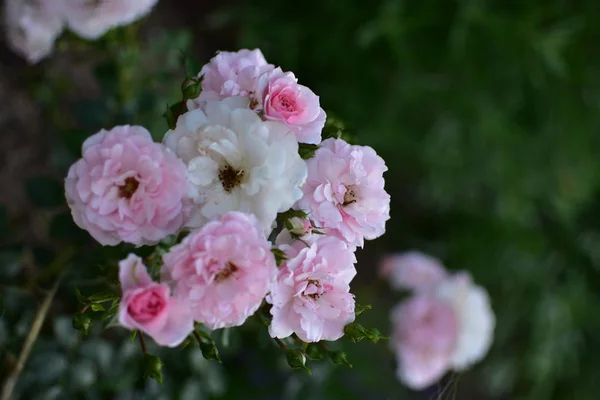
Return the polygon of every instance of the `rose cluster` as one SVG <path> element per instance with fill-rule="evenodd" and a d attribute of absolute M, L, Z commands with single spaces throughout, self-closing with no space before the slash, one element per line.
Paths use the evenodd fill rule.
<path fill-rule="evenodd" d="M 50 54 L 54 46 L 54 42 L 66 28 L 82 38 L 91 40 L 99 38 L 112 28 L 129 24 L 148 14 L 159 0 L 4 0 L 4 22 L 9 44 L 15 51 L 23 56 L 31 63 L 36 63 Z"/>
<path fill-rule="evenodd" d="M 120 263 L 121 298 L 119 320 L 125 328 L 142 330 L 164 346 L 178 346 L 191 332 L 195 321 L 212 330 L 241 325 L 261 307 L 270 312 L 269 334 L 276 339 L 294 335 L 306 342 L 339 339 L 355 317 L 355 302 L 349 286 L 356 273 L 354 251 L 366 241 L 384 234 L 391 199 L 384 189 L 385 162 L 369 147 L 352 145 L 339 138 L 321 139 L 327 117 L 316 94 L 299 83 L 295 75 L 267 63 L 259 49 L 234 52 L 220 52 L 202 68 L 196 81 L 202 87 L 198 96 L 181 105 L 182 112 L 160 143 L 155 143 L 147 130 L 139 126 L 120 126 L 99 132 L 83 142 L 82 157 L 71 168 L 65 181 L 66 195 L 75 222 L 104 246 L 126 242 L 137 246 L 158 244 L 169 235 L 188 234 L 163 254 L 159 282 L 152 281 L 142 260 L 132 254 Z M 300 147 L 310 145 L 316 151 L 308 160 L 300 156 Z"/>
<path fill-rule="evenodd" d="M 419 252 L 413 251 L 386 256 L 382 261 L 380 272 L 395 289 L 405 289 L 411 291 L 411 296 L 392 310 L 391 317 L 393 328 L 391 346 L 396 355 L 398 367 L 397 372 L 398 379 L 411 388 L 417 390 L 424 389 L 439 380 L 449 370 L 462 371 L 479 361 L 486 355 L 492 343 L 495 319 L 487 292 L 481 287 L 475 285 L 467 272 L 449 273 L 437 259 Z"/>

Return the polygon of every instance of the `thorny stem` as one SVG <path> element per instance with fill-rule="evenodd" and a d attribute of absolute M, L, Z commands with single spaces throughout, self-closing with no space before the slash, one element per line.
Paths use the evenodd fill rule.
<path fill-rule="evenodd" d="M 318 342 L 320 347 L 325 351 L 328 352 L 329 350 L 325 344 L 321 341 Z"/>
<path fill-rule="evenodd" d="M 84 314 L 83 313 L 90 307 L 90 304 L 86 304 L 80 311 L 80 313 Z"/>
<path fill-rule="evenodd" d="M 144 332 L 138 331 L 138 335 L 141 347 L 142 350 L 145 355 L 147 352 L 145 340 L 143 333 Z"/>
<path fill-rule="evenodd" d="M 41 329 L 53 299 L 64 275 L 64 271 L 55 282 L 53 286 L 44 299 L 35 317 L 31 328 L 26 338 L 22 349 L 14 369 L 11 371 L 6 379 L 1 395 L 0 400 L 10 400 L 12 397 L 12 393 L 20 375 L 28 358 Z"/>

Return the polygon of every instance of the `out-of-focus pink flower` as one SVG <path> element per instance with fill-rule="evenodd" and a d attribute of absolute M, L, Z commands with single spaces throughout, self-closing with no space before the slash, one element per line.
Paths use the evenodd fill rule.
<path fill-rule="evenodd" d="M 82 158 L 72 165 L 65 182 L 66 195 L 75 223 L 87 231 L 99 242 L 104 245 L 115 245 L 123 241 L 137 245 L 150 245 L 158 242 L 168 235 L 176 233 L 185 221 L 186 216 L 189 212 L 185 199 L 187 192 L 187 171 L 185 165 L 170 151 L 160 144 L 153 142 L 150 133 L 142 126 L 118 126 L 109 131 L 103 130 L 90 137 L 83 143 Z"/>
<path fill-rule="evenodd" d="M 461 371 L 466 369 L 483 358 L 491 346 L 495 324 L 495 319 L 486 290 L 473 284 L 469 275 L 465 271 L 442 279 L 437 285 L 420 287 L 413 296 L 392 310 L 391 316 L 393 331 L 391 345 L 396 354 L 398 365 L 398 378 L 406 385 L 416 390 L 423 389 L 437 381 L 449 370 Z"/>
<path fill-rule="evenodd" d="M 375 239 L 385 232 L 385 222 L 389 219 L 390 197 L 384 188 L 383 174 L 387 168 L 382 158 L 380 158 L 371 147 L 350 145 L 341 139 L 325 139 L 312 159 L 307 160 L 308 170 L 308 177 L 303 189 L 304 196 L 298 201 L 298 207 L 309 213 L 311 217 L 327 234 L 334 235 L 346 241 L 353 246 L 363 247 L 364 239 Z"/>
<path fill-rule="evenodd" d="M 391 340 L 391 345 L 396 354 L 398 364 L 397 377 L 405 384 L 415 390 L 424 389 L 441 378 L 449 368 L 452 355 L 454 351 L 458 334 L 456 316 L 452 306 L 433 296 L 423 294 L 412 297 L 392 310 L 393 336 Z"/>
<path fill-rule="evenodd" d="M 4 20 L 9 46 L 16 52 L 23 56 L 32 64 L 36 63 L 47 56 L 52 52 L 55 40 L 62 33 L 64 24 L 62 16 L 62 0 L 4 0 Z"/>
<path fill-rule="evenodd" d="M 326 114 L 320 106 L 319 97 L 308 88 L 298 84 L 293 72 L 283 72 L 280 67 L 270 71 L 265 73 L 258 78 L 257 84 L 256 97 L 264 114 L 265 119 L 281 122 L 288 126 L 295 134 L 298 141 L 304 143 L 317 144 L 321 142 L 321 132 L 325 124 Z"/>
<path fill-rule="evenodd" d="M 445 269 L 438 259 L 417 251 L 409 251 L 409 252 L 393 254 L 385 256 L 381 261 L 380 266 L 380 275 L 388 280 L 394 289 L 419 289 L 438 284 L 441 281 L 447 276 Z"/>
<path fill-rule="evenodd" d="M 181 244 L 174 246 L 164 257 L 163 280 L 170 282 L 178 296 L 185 298 L 192 309 L 194 319 L 212 329 L 242 325 L 246 319 L 256 311 L 269 290 L 277 272 L 274 256 L 260 226 L 254 216 L 238 212 L 229 212 L 186 237 Z"/>
<path fill-rule="evenodd" d="M 356 273 L 354 265 L 356 260 L 352 249 L 339 238 L 315 235 L 309 248 L 300 240 L 291 245 L 283 245 L 279 248 L 285 251 L 288 258 L 282 265 L 276 282 L 266 300 L 272 305 L 271 312 L 273 318 L 268 331 L 272 337 L 284 338 L 296 333 L 300 339 L 306 342 L 316 342 L 322 340 L 336 340 L 343 336 L 345 326 L 355 319 L 355 304 L 353 295 L 349 291 L 349 284 Z"/>
<path fill-rule="evenodd" d="M 219 101 L 231 96 L 253 97 L 256 90 L 257 80 L 260 75 L 273 69 L 274 65 L 268 64 L 262 53 L 259 49 L 249 50 L 245 48 L 236 52 L 220 52 L 206 64 L 202 68 L 198 75 L 202 80 L 202 91 L 199 97 L 188 101 L 187 106 L 189 110 L 200 108 L 203 109 L 207 101 Z M 256 99 L 249 105 L 256 106 Z"/>
<path fill-rule="evenodd" d="M 178 345 L 193 331 L 193 319 L 188 305 L 180 299 L 169 295 L 169 286 L 152 281 L 142 260 L 136 256 L 131 254 L 119 263 L 119 276 L 123 295 L 119 307 L 118 319 L 121 325 L 131 330 L 138 329 L 152 337 L 159 345 L 173 347 Z"/>
<path fill-rule="evenodd" d="M 452 306 L 455 312 L 458 323 L 458 336 L 451 362 L 452 370 L 462 371 L 484 358 L 492 344 L 495 326 L 495 316 L 490 304 L 489 296 L 486 290 L 482 287 L 474 284 L 468 272 L 463 271 L 455 274 L 441 282 L 435 289 L 435 293 L 438 298 L 442 299 Z"/>
<path fill-rule="evenodd" d="M 69 27 L 73 32 L 82 37 L 88 39 L 96 39 L 102 36 L 108 31 L 118 26 L 122 26 L 127 25 L 141 18 L 149 13 L 156 4 L 158 0 L 62 0 L 64 3 L 64 14 Z"/>

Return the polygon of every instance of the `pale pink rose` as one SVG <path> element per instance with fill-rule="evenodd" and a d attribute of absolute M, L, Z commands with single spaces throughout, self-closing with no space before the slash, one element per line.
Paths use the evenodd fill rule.
<path fill-rule="evenodd" d="M 416 390 L 424 389 L 437 381 L 449 370 L 458 335 L 458 321 L 454 310 L 452 306 L 432 295 L 419 293 L 393 309 L 391 315 L 393 327 L 393 333 L 390 344 L 396 354 L 398 365 L 397 375 L 400 380 L 409 387 Z"/>
<path fill-rule="evenodd" d="M 119 263 L 119 277 L 123 294 L 119 307 L 118 320 L 121 325 L 131 330 L 137 329 L 151 336 L 159 345 L 173 347 L 178 345 L 193 331 L 193 321 L 190 309 L 185 302 L 178 298 L 169 295 L 169 289 L 167 285 L 153 282 L 146 268 L 141 259 L 133 254 L 131 254 Z"/>
<path fill-rule="evenodd" d="M 448 276 L 432 286 L 428 285 L 418 288 L 412 297 L 393 309 L 391 316 L 393 327 L 392 348 L 395 352 L 398 362 L 398 378 L 408 386 L 416 390 L 425 388 L 439 379 L 449 370 L 463 371 L 482 359 L 488 351 L 492 343 L 495 324 L 495 318 L 486 290 L 474 285 L 469 274 L 464 271 Z"/>
<path fill-rule="evenodd" d="M 64 3 L 64 12 L 67 23 L 70 29 L 78 35 L 87 39 L 96 39 L 102 36 L 111 29 L 120 26 L 127 25 L 143 17 L 149 13 L 156 4 L 158 0 L 62 0 Z"/>
<path fill-rule="evenodd" d="M 444 279 L 447 275 L 444 267 L 439 260 L 435 258 L 417 251 L 410 251 L 403 253 L 391 254 L 386 256 L 381 260 L 380 267 L 380 274 L 389 281 L 392 287 L 396 289 L 420 289 L 435 285 Z"/>
<path fill-rule="evenodd" d="M 349 284 L 356 273 L 354 265 L 356 261 L 353 251 L 339 238 L 315 235 L 310 246 L 300 241 L 290 245 L 283 245 L 279 247 L 286 253 L 288 260 L 282 263 L 276 282 L 266 300 L 272 305 L 271 312 L 273 317 L 269 330 L 271 337 L 284 338 L 296 333 L 300 339 L 306 342 L 316 342 L 322 340 L 334 341 L 343 336 L 345 326 L 355 320 L 355 304 L 354 297 L 350 292 Z"/>
<path fill-rule="evenodd" d="M 288 126 L 295 134 L 298 142 L 304 143 L 317 144 L 321 142 L 321 132 L 325 124 L 326 114 L 320 106 L 319 97 L 308 88 L 298 84 L 293 72 L 283 72 L 280 67 L 265 73 L 259 77 L 257 83 L 256 98 L 259 102 L 258 108 L 262 108 L 264 119 L 281 122 Z"/>
<path fill-rule="evenodd" d="M 62 16 L 62 0 L 4 0 L 4 19 L 8 45 L 16 52 L 25 57 L 29 63 L 33 64 L 38 62 L 50 54 L 54 47 L 54 43 L 63 30 L 64 24 Z"/>
<path fill-rule="evenodd" d="M 150 133 L 142 126 L 118 126 L 109 131 L 103 130 L 90 137 L 83 143 L 81 159 L 71 166 L 65 182 L 66 197 L 76 224 L 87 231 L 99 242 L 104 245 L 115 245 L 123 241 L 137 245 L 149 245 L 157 243 L 168 235 L 177 233 L 189 213 L 185 198 L 187 194 L 187 171 L 185 165 L 172 152 L 161 145 L 152 141 Z"/>
<path fill-rule="evenodd" d="M 233 211 L 225 214 L 219 219 L 208 223 L 202 228 L 193 232 L 164 255 L 163 280 L 170 282 L 177 295 L 185 298 L 192 309 L 194 319 L 212 329 L 242 325 L 246 319 L 256 311 L 270 288 L 278 270 L 269 244 L 254 215 Z"/>
<path fill-rule="evenodd" d="M 340 139 L 325 139 L 312 159 L 307 160 L 308 170 L 307 180 L 302 189 L 304 194 L 297 204 L 299 208 L 309 213 L 311 218 L 328 234 L 337 236 L 353 246 L 363 247 L 364 239 L 374 239 L 385 233 L 385 223 L 389 219 L 390 203 L 390 195 L 385 191 L 383 174 L 387 169 L 384 161 L 371 147 L 351 145 Z"/>
<path fill-rule="evenodd" d="M 253 97 L 256 90 L 257 80 L 260 75 L 273 69 L 274 65 L 268 64 L 262 53 L 259 49 L 249 50 L 245 48 L 236 52 L 220 52 L 206 64 L 202 68 L 198 75 L 202 80 L 202 91 L 199 97 L 188 101 L 187 106 L 189 110 L 200 108 L 203 109 L 207 101 L 219 101 L 232 96 Z M 256 105 L 256 101 L 251 101 L 251 107 Z"/>
<path fill-rule="evenodd" d="M 442 281 L 435 289 L 435 295 L 452 306 L 455 312 L 458 323 L 458 338 L 451 361 L 452 370 L 463 371 L 484 358 L 493 343 L 495 324 L 495 316 L 490 303 L 489 295 L 484 288 L 474 284 L 469 273 L 463 271 L 455 274 Z"/>

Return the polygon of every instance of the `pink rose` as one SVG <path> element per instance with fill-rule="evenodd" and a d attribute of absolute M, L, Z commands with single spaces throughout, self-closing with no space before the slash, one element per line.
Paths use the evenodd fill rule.
<path fill-rule="evenodd" d="M 266 300 L 272 305 L 271 312 L 273 317 L 269 330 L 271 337 L 284 338 L 296 333 L 300 339 L 306 342 L 316 342 L 322 340 L 336 340 L 343 336 L 345 326 L 355 319 L 355 304 L 353 295 L 349 291 L 349 284 L 356 273 L 354 265 L 356 261 L 353 251 L 339 238 L 315 235 L 309 247 L 300 240 L 291 245 L 283 245 L 279 247 L 286 252 L 288 260 L 281 265 L 277 280 Z"/>
<path fill-rule="evenodd" d="M 227 213 L 217 220 L 210 222 L 199 230 L 193 232 L 183 240 L 181 244 L 175 246 L 164 256 L 163 279 L 169 281 L 178 295 L 186 299 L 192 308 L 194 319 L 212 329 L 242 325 L 246 319 L 256 311 L 269 290 L 277 272 L 275 260 L 268 241 L 254 216 L 234 211 Z"/>
<path fill-rule="evenodd" d="M 279 67 L 260 76 L 257 83 L 256 95 L 264 113 L 264 119 L 281 122 L 288 126 L 295 134 L 298 141 L 304 143 L 317 144 L 321 142 L 321 132 L 325 124 L 326 115 L 319 102 L 319 97 L 308 88 L 298 84 L 294 74 L 290 72 L 284 73 Z"/>
<path fill-rule="evenodd" d="M 434 383 L 442 377 L 450 367 L 450 363 L 455 348 L 458 333 L 457 320 L 453 308 L 448 304 L 434 296 L 423 294 L 411 298 L 393 309 L 391 315 L 393 326 L 393 333 L 390 344 L 396 353 L 398 365 L 397 375 L 400 380 L 409 387 L 416 390 L 424 389 Z"/>
<path fill-rule="evenodd" d="M 385 233 L 385 222 L 389 219 L 390 197 L 384 188 L 383 174 L 387 169 L 384 161 L 371 147 L 351 145 L 340 139 L 325 139 L 312 159 L 307 160 L 308 170 L 308 178 L 303 188 L 304 196 L 297 202 L 298 207 L 309 213 L 312 220 L 328 234 L 337 236 L 353 246 L 363 247 L 364 239 L 374 239 Z"/>
<path fill-rule="evenodd" d="M 435 258 L 417 251 L 409 251 L 409 252 L 394 254 L 385 256 L 381 261 L 380 266 L 380 273 L 382 277 L 386 278 L 395 289 L 420 289 L 435 285 L 446 278 L 447 274 L 443 265 Z"/>
<path fill-rule="evenodd" d="M 71 166 L 65 183 L 66 197 L 76 224 L 87 231 L 99 242 L 104 245 L 115 245 L 123 241 L 137 245 L 149 245 L 157 243 L 165 237 L 178 231 L 184 222 L 189 211 L 184 199 L 187 194 L 187 169 L 181 160 L 160 144 L 153 142 L 149 132 L 141 126 L 118 126 L 109 131 L 103 130 L 87 139 L 83 144 L 83 157 Z"/>
<path fill-rule="evenodd" d="M 121 325 L 131 330 L 137 329 L 151 336 L 159 345 L 173 347 L 178 345 L 193 331 L 193 320 L 189 307 L 180 299 L 169 295 L 169 289 L 167 285 L 153 282 L 146 268 L 141 259 L 133 254 L 131 254 L 119 263 L 119 277 L 123 294 L 119 307 L 118 319 Z"/>
<path fill-rule="evenodd" d="M 206 64 L 202 68 L 198 75 L 202 80 L 202 91 L 199 97 L 187 102 L 187 106 L 189 110 L 200 108 L 204 108 L 206 102 L 212 100 L 219 101 L 229 97 L 236 96 L 249 97 L 254 94 L 258 77 L 262 74 L 274 68 L 272 64 L 268 64 L 262 53 L 259 49 L 249 50 L 243 49 L 236 52 L 220 52 Z"/>

